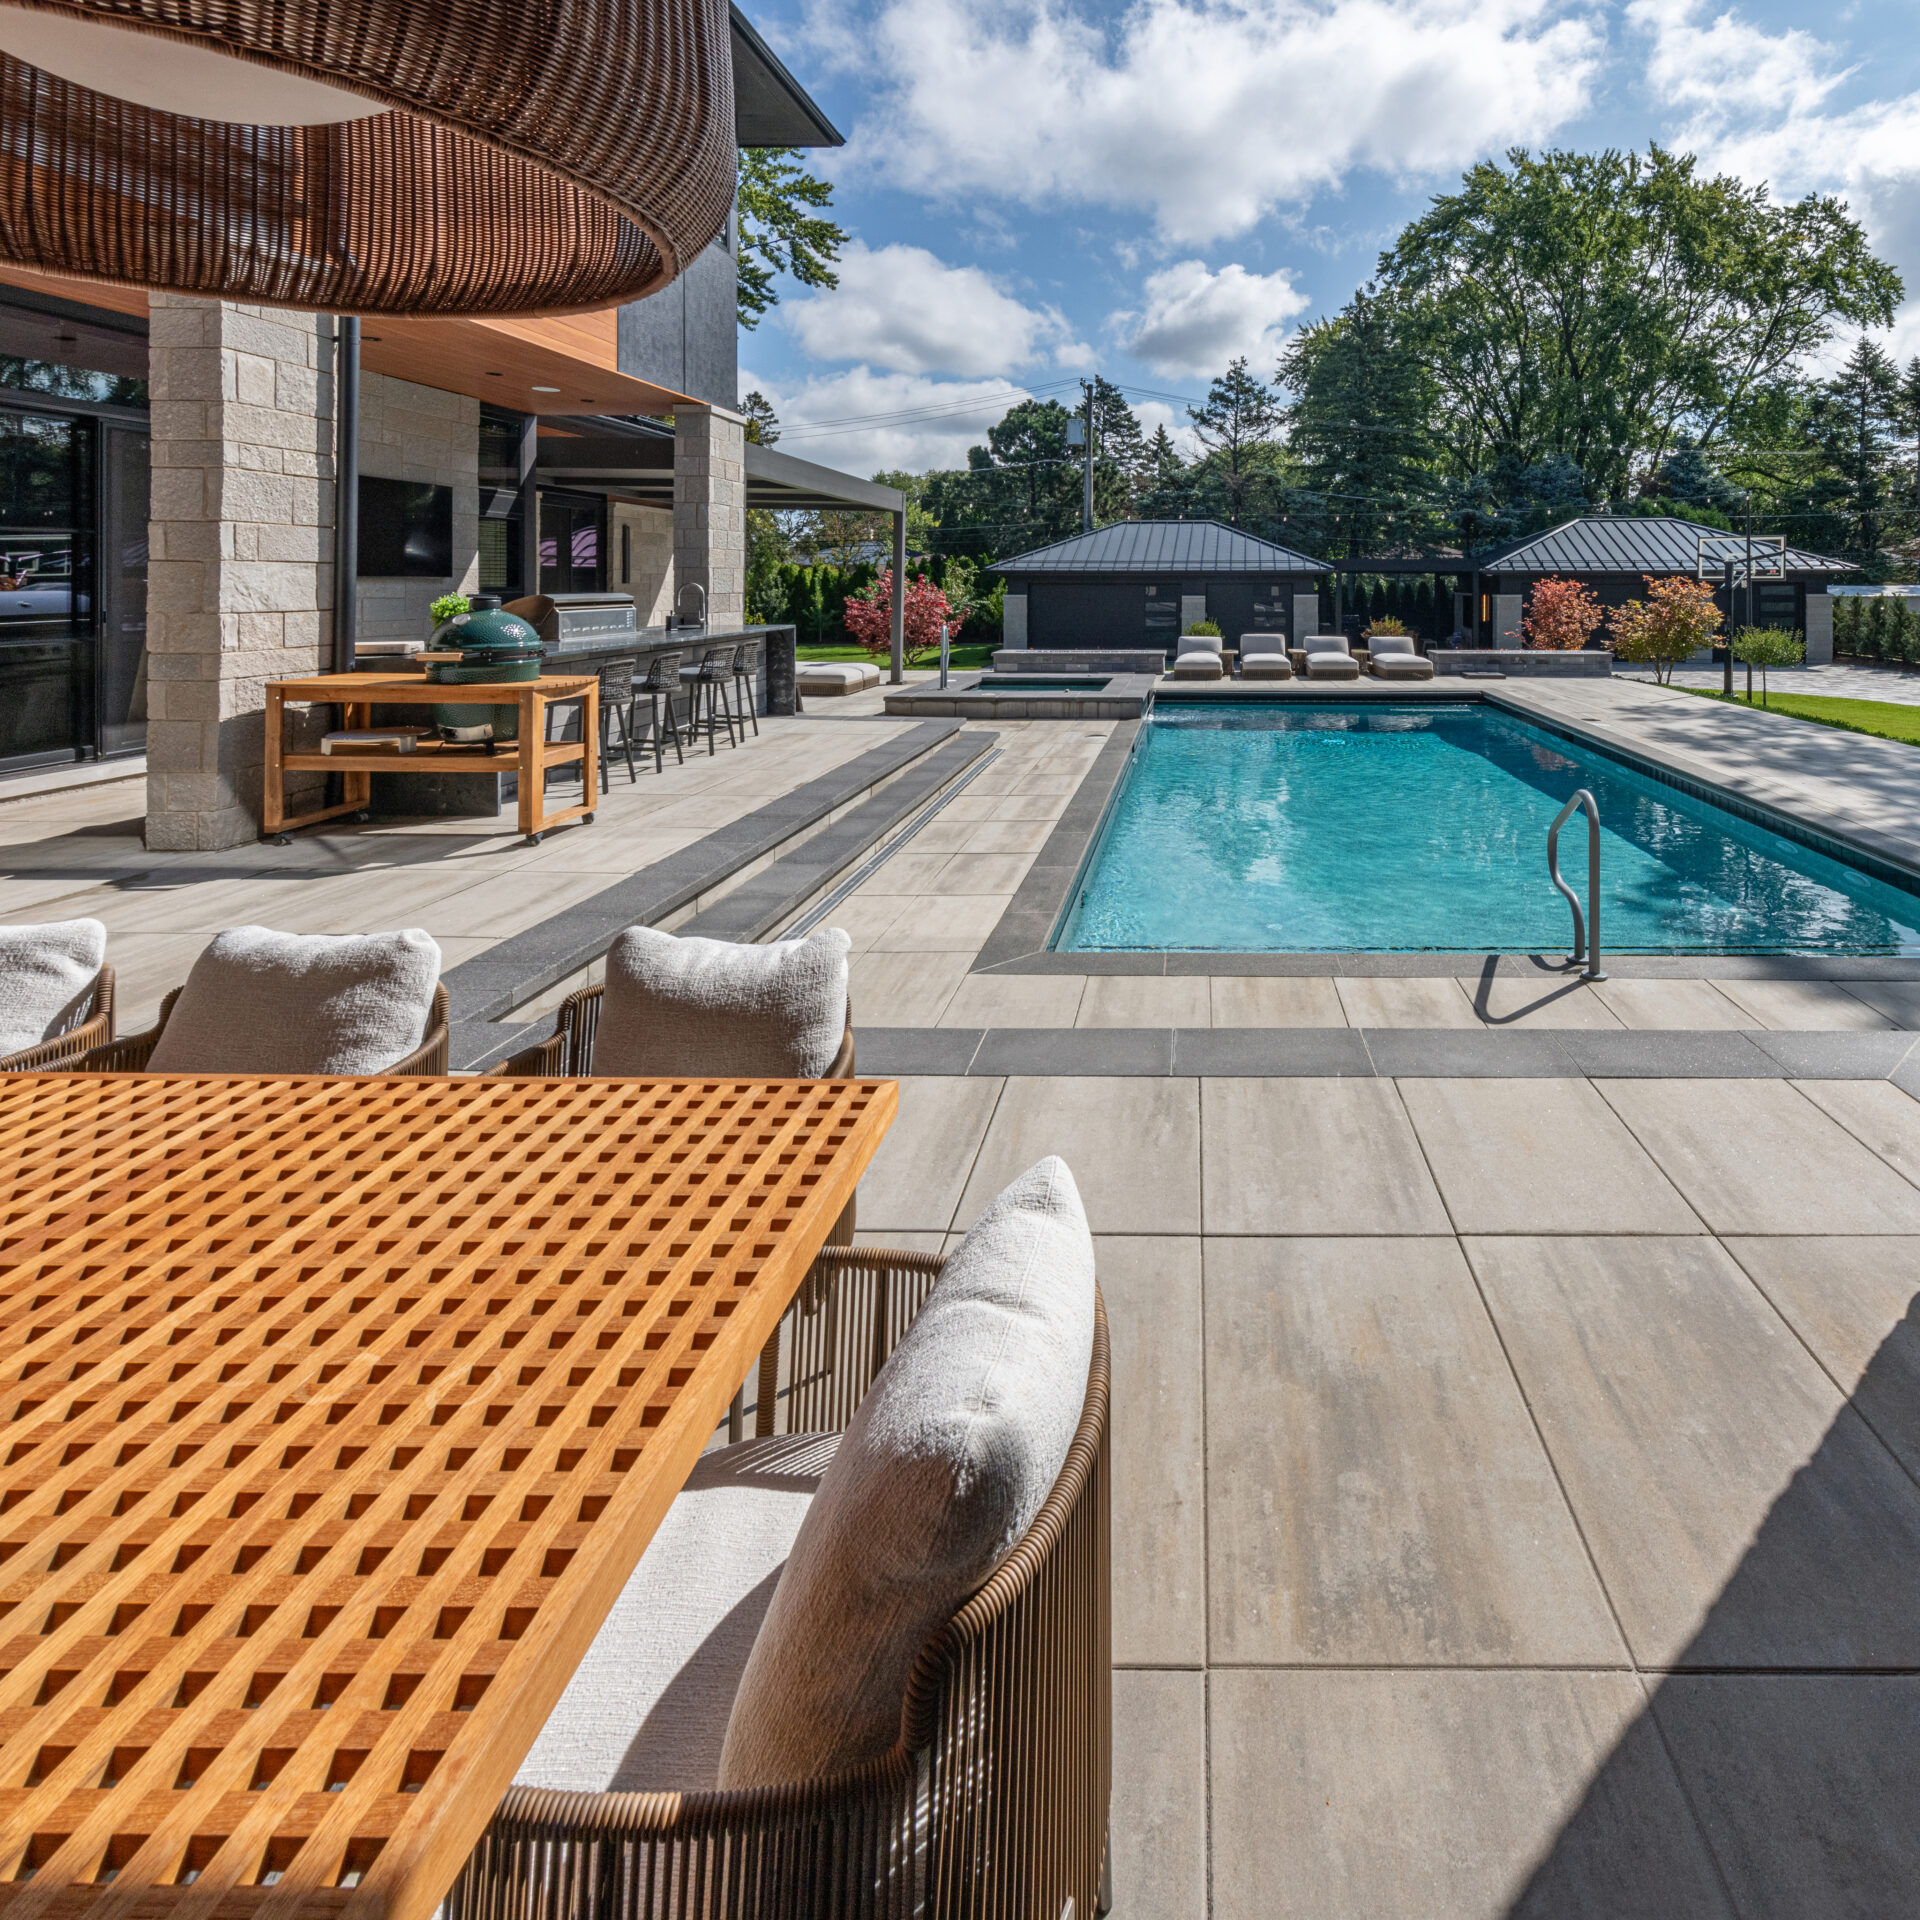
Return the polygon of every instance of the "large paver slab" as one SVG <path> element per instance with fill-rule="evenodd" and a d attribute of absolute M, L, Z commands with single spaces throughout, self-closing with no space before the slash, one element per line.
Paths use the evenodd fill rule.
<path fill-rule="evenodd" d="M 1712 1865 L 1645 1708 L 1641 1682 L 1627 1673 L 1413 1671 L 1388 1673 L 1236 1671 L 1212 1675 L 1213 1920 L 1634 1920 L 1733 1920 Z"/>
<path fill-rule="evenodd" d="M 1748 1024 L 1770 1030 L 1801 1031 L 1884 1029 L 1899 1024 L 1840 984 L 1815 981 L 1756 981 L 1730 980 L 1720 983 L 1720 991 L 1752 1017 Z"/>
<path fill-rule="evenodd" d="M 1566 1492 L 1638 1662 L 1649 1667 L 1874 1667 L 1920 1665 L 1920 1492 L 1728 1254 L 1706 1238 L 1467 1239 L 1466 1248 Z"/>
<path fill-rule="evenodd" d="M 1847 990 L 1891 1020 L 1898 1027 L 1909 1030 L 1920 1029 L 1920 981 L 1849 982 Z"/>
<path fill-rule="evenodd" d="M 1885 1080 L 1843 1080 L 1839 1081 L 1800 1081 L 1799 1091 L 1909 1181 L 1920 1187 L 1920 1101 Z"/>
<path fill-rule="evenodd" d="M 1461 982 L 1479 1018 L 1493 1025 L 1577 1029 L 1617 1030 L 1623 1023 L 1606 1001 L 1575 975 L 1556 978 L 1501 973 L 1481 980 L 1465 980 Z"/>
<path fill-rule="evenodd" d="M 1870 1426 L 1916 1478 L 1920 1480 L 1920 1238 L 1844 1239 L 1734 1238 L 1726 1247 L 1790 1324 Z"/>
<path fill-rule="evenodd" d="M 1197 1671 L 1116 1671 L 1113 1684 L 1114 1774 L 1110 1819 L 1115 1920 L 1199 1920 L 1207 1911 L 1207 1780 L 1205 1676 Z"/>
<path fill-rule="evenodd" d="M 1205 1143 L 1204 1186 L 1206 1231 L 1215 1234 L 1429 1234 L 1449 1231 L 1448 1217 L 1393 1082 L 1368 1079 L 1207 1079 L 1200 1082 Z"/>
<path fill-rule="evenodd" d="M 898 1115 L 862 1179 L 857 1194 L 858 1222 L 864 1231 L 908 1230 L 940 1233 L 949 1230 L 1001 1091 L 1001 1082 L 990 1078 L 932 1076 L 900 1080 Z"/>
<path fill-rule="evenodd" d="M 1625 1027 L 1636 1029 L 1698 1031 L 1738 1029 L 1752 1025 L 1751 1018 L 1707 980 L 1611 979 L 1593 986 L 1592 991 L 1605 1002 Z"/>
<path fill-rule="evenodd" d="M 959 984 L 967 977 L 968 956 L 960 952 L 868 951 L 852 955 L 849 967 L 849 994 L 857 1025 L 901 1027 L 937 1025 Z"/>
<path fill-rule="evenodd" d="M 1776 1081 L 1639 1079 L 1596 1082 L 1604 1096 L 1711 1229 L 1718 1233 L 1875 1234 L 1920 1232 L 1920 1188 L 1905 1180 L 1788 1083 Z"/>
<path fill-rule="evenodd" d="M 1335 982 L 1349 1024 L 1355 1027 L 1478 1028 L 1481 1023 L 1460 983 L 1452 978 L 1340 976 Z"/>
<path fill-rule="evenodd" d="M 1746 1920 L 1853 1920 L 1857 1916 L 1911 1916 L 1920 1910 L 1920 1681 L 1908 1676 L 1691 1676 L 1668 1679 L 1655 1693 L 1653 1710 L 1696 1812 Z"/>
<path fill-rule="evenodd" d="M 1212 1658 L 1231 1663 L 1625 1665 L 1626 1652 L 1466 1264 L 1453 1240 L 1209 1240 L 1206 1244 L 1209 1616 Z"/>
<path fill-rule="evenodd" d="M 1107 1308 L 1112 1355 L 1113 1658 L 1124 1665 L 1201 1665 L 1205 1662 L 1205 1457 L 1200 1240 L 1114 1236 L 1096 1240 L 1097 1273 Z"/>
<path fill-rule="evenodd" d="M 1582 1079 L 1408 1079 L 1398 1083 L 1406 1108 L 1456 1229 L 1462 1233 L 1623 1232 L 1682 1233 L 1700 1231 L 1698 1218 L 1604 1100 Z"/>
<path fill-rule="evenodd" d="M 960 983 L 941 1018 L 941 1024 L 955 1027 L 1004 1028 L 1073 1027 L 1086 982 L 1084 976 L 1066 975 L 968 974 Z"/>
<path fill-rule="evenodd" d="M 1003 1187 L 1046 1154 L 1060 1154 L 1073 1171 L 1094 1233 L 1193 1234 L 1200 1230 L 1199 1084 L 1187 1078 L 1085 1077 L 1009 1077 L 953 1224 L 965 1228 Z"/>
<path fill-rule="evenodd" d="M 1222 1029 L 1266 1027 L 1340 1028 L 1348 1023 L 1333 979 L 1326 977 L 1294 976 L 1241 977 L 1213 976 L 1210 981 L 1212 1025 Z"/>
<path fill-rule="evenodd" d="M 1140 1028 L 1157 1027 L 1204 1028 L 1210 1025 L 1209 981 L 1204 977 L 1096 975 L 1088 979 L 1075 1024 L 1081 1027 Z"/>

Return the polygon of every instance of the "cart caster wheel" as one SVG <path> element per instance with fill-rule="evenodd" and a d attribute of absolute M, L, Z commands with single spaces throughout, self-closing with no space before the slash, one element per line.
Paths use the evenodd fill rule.
<path fill-rule="evenodd" d="M 595 819 L 595 813 L 590 811 L 583 816 L 583 824 L 593 824 Z"/>
<path fill-rule="evenodd" d="M 362 810 L 356 812 L 353 817 L 356 824 L 366 824 L 370 822 L 371 816 L 370 811 Z"/>
<path fill-rule="evenodd" d="M 526 835 L 524 845 L 535 846 L 541 844 L 542 834 L 537 832 Z"/>
<path fill-rule="evenodd" d="M 277 847 L 286 847 L 292 845 L 292 835 L 283 832 L 272 836 L 271 844 Z"/>

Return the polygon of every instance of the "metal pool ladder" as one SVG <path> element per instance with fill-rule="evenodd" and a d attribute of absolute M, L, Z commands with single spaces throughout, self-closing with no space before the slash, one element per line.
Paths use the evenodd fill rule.
<path fill-rule="evenodd" d="M 1583 978 L 1592 982 L 1608 978 L 1601 966 L 1600 889 L 1600 826 L 1596 802 L 1589 790 L 1580 789 L 1572 796 L 1552 822 L 1547 839 L 1549 873 L 1553 886 L 1566 898 L 1573 916 L 1573 950 L 1569 965 L 1584 964 Z M 1563 825 L 1584 806 L 1588 825 L 1588 912 L 1583 916 L 1580 901 L 1560 873 L 1557 850 L 1558 836 Z"/>

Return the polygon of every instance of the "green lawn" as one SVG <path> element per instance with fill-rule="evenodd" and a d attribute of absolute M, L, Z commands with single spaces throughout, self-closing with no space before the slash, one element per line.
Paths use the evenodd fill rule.
<path fill-rule="evenodd" d="M 1920 745 L 1920 706 L 1775 692 L 1763 703 L 1757 691 L 1751 705 L 1827 726 Z M 1685 692 L 1724 702 L 1729 697 L 1717 690 L 1686 688 Z M 1732 696 L 1731 704 L 1748 704 L 1743 693 Z"/>
<path fill-rule="evenodd" d="M 803 644 L 796 647 L 797 657 L 802 662 L 833 661 L 863 661 L 872 658 L 865 649 L 853 644 Z M 953 645 L 950 649 L 950 667 L 954 670 L 987 669 L 991 664 L 993 644 L 984 642 Z M 909 658 L 908 665 L 914 667 L 938 667 L 937 651 Z"/>

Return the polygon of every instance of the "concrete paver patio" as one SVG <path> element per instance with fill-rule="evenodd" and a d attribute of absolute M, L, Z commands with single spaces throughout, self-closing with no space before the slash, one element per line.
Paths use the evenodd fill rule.
<path fill-rule="evenodd" d="M 1797 979 L 1707 965 L 1586 985 L 1522 965 L 1395 978 L 1332 962 L 1319 974 L 971 971 L 1112 728 L 1100 723 L 1006 723 L 994 759 L 828 916 L 852 934 L 855 1019 L 941 1045 L 986 1029 L 995 1062 L 903 1078 L 899 1120 L 859 1192 L 863 1238 L 935 1250 L 951 1244 L 1005 1182 L 1046 1152 L 1066 1157 L 1086 1199 L 1114 1336 L 1115 1883 L 1122 1920 L 1719 1916 L 1911 1915 L 1920 1897 L 1920 1101 L 1888 1078 L 1920 1033 L 1920 978 Z M 422 923 L 457 965 L 901 732 L 872 695 L 766 729 L 743 749 L 615 785 L 595 826 L 524 849 L 507 821 L 405 822 L 220 855 L 147 856 L 131 823 L 139 798 L 114 785 L 0 804 L 0 919 L 101 915 L 122 977 L 123 1026 L 140 1025 L 216 928 L 245 920 L 332 932 Z M 1812 803 L 1860 775 L 1849 818 L 1890 839 L 1920 836 L 1920 781 L 1892 748 L 1627 684 L 1530 692 L 1553 711 Z M 1764 1034 L 1776 1077 L 1815 1042 L 1864 1078 L 1630 1078 L 1574 1069 L 1576 1044 L 1643 1050 L 1659 1068 Z M 1448 1066 L 1460 1048 L 1560 1049 L 1550 1079 Z M 1248 1065 L 1249 1046 L 1299 1040 L 1333 1066 Z M 1167 1031 L 1213 1045 L 1206 1074 L 1168 1069 Z M 1048 1048 L 1104 1049 L 1099 1069 L 1048 1073 Z M 1163 1063 L 1150 1075 L 1125 1064 L 1157 1038 Z M 549 1009 L 567 983 L 532 996 L 515 1020 Z"/>

